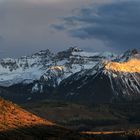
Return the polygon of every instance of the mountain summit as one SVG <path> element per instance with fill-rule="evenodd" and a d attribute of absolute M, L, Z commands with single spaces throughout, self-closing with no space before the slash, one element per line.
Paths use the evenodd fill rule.
<path fill-rule="evenodd" d="M 16 59 L 1 59 L 0 64 L 0 83 L 1 89 L 0 96 L 16 101 L 26 101 L 42 99 L 46 98 L 70 100 L 89 102 L 109 102 L 115 99 L 133 99 L 139 97 L 140 89 L 140 67 L 139 69 L 140 61 L 140 53 L 136 50 L 130 50 L 120 55 L 118 55 L 108 52 L 100 53 L 90 52 L 86 52 L 77 48 L 73 47 L 63 51 L 59 52 L 55 54 L 48 50 L 39 52 L 31 56 L 27 56 Z"/>
<path fill-rule="evenodd" d="M 69 76 L 74 73 L 79 71 L 82 69 L 86 69 L 91 68 L 102 59 L 109 57 L 111 57 L 112 58 L 114 54 L 96 53 L 91 53 L 82 51 L 82 50 L 75 47 L 72 47 L 68 49 L 69 50 L 59 52 L 56 54 L 53 53 L 49 50 L 43 50 L 30 56 L 26 56 L 16 59 L 10 58 L 0 59 L 0 86 L 7 87 L 20 83 L 32 83 L 37 80 L 38 80 L 51 69 L 53 68 L 51 67 L 63 67 L 65 73 L 62 78 L 63 79 Z"/>

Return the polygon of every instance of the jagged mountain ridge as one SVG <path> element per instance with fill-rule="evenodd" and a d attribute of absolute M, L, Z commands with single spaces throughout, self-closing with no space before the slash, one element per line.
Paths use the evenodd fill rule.
<path fill-rule="evenodd" d="M 52 58 L 53 54 L 48 50 L 44 51 L 40 51 L 39 53 L 34 54 L 30 56 L 25 56 L 18 59 L 14 59 L 10 58 L 2 59 L 0 61 L 0 85 L 3 86 L 7 86 L 7 87 L 14 84 L 22 82 L 29 83 L 36 79 L 39 79 L 41 74 L 43 73 L 43 69 L 44 69 L 50 65 L 50 59 Z"/>
<path fill-rule="evenodd" d="M 67 100 L 76 100 L 84 102 L 89 102 L 93 103 L 98 102 L 102 103 L 103 102 L 110 102 L 116 100 L 114 99 L 123 100 L 131 100 L 136 99 L 136 100 L 140 98 L 140 58 L 140 54 L 138 53 L 132 53 L 131 55 L 127 55 L 127 57 L 124 61 L 124 57 L 120 57 L 120 61 L 106 61 L 99 63 L 94 67 L 91 69 L 83 71 L 81 71 L 73 75 L 61 82 L 58 88 L 59 94 L 64 94 L 60 97 L 64 97 L 66 101 Z"/>
<path fill-rule="evenodd" d="M 103 53 L 104 54 L 98 53 L 91 53 L 85 52 L 77 48 L 69 48 L 69 49 L 65 51 L 59 52 L 57 54 L 53 54 L 50 50 L 41 51 L 37 53 L 30 56 L 26 56 L 16 59 L 9 58 L 3 59 L 0 60 L 0 85 L 2 86 L 6 86 L 6 87 L 19 83 L 32 83 L 33 81 L 47 78 L 48 81 L 49 77 L 50 73 L 52 73 L 52 77 L 51 75 L 52 78 L 54 73 L 55 74 L 59 76 L 58 82 L 74 73 L 78 72 L 82 69 L 86 69 L 91 68 L 99 61 L 104 58 L 109 57 L 113 57 L 114 54 L 108 54 L 108 56 L 104 56 L 107 54 Z"/>
<path fill-rule="evenodd" d="M 19 100 L 19 98 L 26 100 L 32 100 L 32 98 L 57 98 L 57 94 L 60 99 L 71 100 L 85 100 L 88 102 L 95 102 L 112 101 L 112 99 L 120 97 L 133 97 L 139 95 L 140 88 L 139 86 L 140 80 L 139 72 L 131 72 L 115 71 L 111 69 L 110 65 L 120 66 L 119 62 L 120 63 L 126 63 L 130 60 L 136 59 L 139 61 L 140 55 L 136 50 L 128 51 L 121 55 L 116 55 L 108 52 L 102 53 L 97 53 L 85 52 L 80 49 L 76 48 L 69 48 L 68 50 L 60 52 L 56 54 L 51 53 L 49 50 L 39 52 L 31 56 L 25 57 L 18 59 L 2 59 L 0 64 L 1 70 L 0 69 L 1 75 L 0 80 L 1 90 L 8 92 L 5 94 L 1 93 L 2 97 L 11 98 L 16 92 L 16 100 Z M 10 96 L 9 92 L 13 93 Z"/>

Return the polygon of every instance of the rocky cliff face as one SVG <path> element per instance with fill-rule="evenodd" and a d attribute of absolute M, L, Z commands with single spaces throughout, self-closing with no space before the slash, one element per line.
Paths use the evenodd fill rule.
<path fill-rule="evenodd" d="M 59 87 L 58 88 L 59 93 L 63 94 L 62 97 L 69 100 L 76 100 L 86 102 L 93 102 L 91 103 L 100 102 L 111 102 L 117 99 L 120 100 L 131 100 L 136 99 L 136 100 L 140 98 L 140 67 L 139 69 L 140 64 L 139 53 L 135 54 L 127 55 L 127 59 L 125 60 L 128 62 L 123 62 L 124 61 L 124 57 L 123 56 L 123 61 L 121 56 L 119 62 L 111 61 L 104 61 L 99 63 L 94 67 L 92 69 L 81 71 L 80 72 L 73 75 L 66 79 L 61 82 Z"/>
<path fill-rule="evenodd" d="M 54 54 L 48 50 L 38 52 L 38 53 L 28 56 L 22 57 L 18 59 L 11 59 L 9 58 L 0 60 L 0 85 L 3 90 L 7 91 L 6 97 L 9 98 L 9 92 L 12 92 L 13 94 L 17 93 L 16 96 L 23 94 L 22 97 L 26 100 L 31 100 L 33 97 L 36 98 L 43 96 L 42 98 L 58 98 L 57 96 L 58 94 L 60 99 L 71 100 L 75 100 L 86 102 L 106 102 L 111 101 L 117 98 L 135 98 L 139 97 L 140 91 L 140 67 L 139 69 L 140 61 L 140 54 L 136 50 L 128 51 L 121 55 L 116 55 L 112 53 L 106 52 L 102 53 L 98 53 L 84 52 L 83 50 L 76 48 L 69 48 L 68 50 L 60 52 Z"/>
<path fill-rule="evenodd" d="M 104 54 L 96 53 L 91 53 L 85 52 L 77 48 L 69 48 L 69 49 L 65 51 L 59 52 L 56 54 L 54 54 L 48 50 L 41 51 L 30 56 L 26 56 L 16 59 L 9 58 L 3 59 L 0 60 L 0 85 L 6 87 L 8 87 L 15 84 L 22 83 L 31 83 L 34 81 L 39 80 L 44 76 L 48 75 L 52 72 L 54 75 L 56 71 L 56 76 L 61 70 L 61 74 L 63 71 L 63 78 L 61 76 L 61 79 L 63 79 L 71 75 L 72 74 L 84 69 L 92 68 L 94 65 L 103 59 L 107 57 L 113 57 L 113 54 L 108 54 L 102 53 Z M 58 77 L 60 76 L 59 74 Z"/>

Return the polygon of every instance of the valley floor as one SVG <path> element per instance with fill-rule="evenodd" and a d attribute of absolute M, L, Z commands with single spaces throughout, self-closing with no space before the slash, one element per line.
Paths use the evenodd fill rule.
<path fill-rule="evenodd" d="M 139 109 L 140 105 L 139 102 L 131 103 L 126 103 L 108 104 L 88 105 L 62 102 L 54 101 L 50 101 L 46 100 L 48 101 L 43 101 L 39 102 L 26 104 L 22 105 L 22 106 L 31 112 L 36 114 L 37 115 L 49 120 L 53 122 L 61 125 L 65 127 L 66 128 L 74 130 L 79 133 L 83 135 L 83 134 L 87 136 L 87 137 L 94 138 L 96 137 L 97 140 L 101 138 L 105 139 L 120 139 L 124 140 L 130 138 L 133 140 L 139 138 L 140 134 L 140 114 Z"/>
<path fill-rule="evenodd" d="M 131 103 L 104 104 L 88 105 L 62 102 L 54 101 L 48 101 L 48 100 L 21 105 L 19 106 L 7 101 L 0 99 L 0 140 L 130 140 L 136 140 L 140 139 L 140 114 L 139 109 L 140 105 L 139 102 Z"/>

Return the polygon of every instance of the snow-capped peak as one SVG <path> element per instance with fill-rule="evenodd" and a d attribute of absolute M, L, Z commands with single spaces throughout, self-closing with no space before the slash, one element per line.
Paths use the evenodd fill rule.
<path fill-rule="evenodd" d="M 88 101 L 99 101 L 106 100 L 104 101 L 112 100 L 112 98 L 120 96 L 122 97 L 127 96 L 135 96 L 139 95 L 140 91 L 140 54 L 136 50 L 130 51 L 125 52 L 124 54 L 119 56 L 115 54 L 108 52 L 86 52 L 80 49 L 74 47 L 54 54 L 48 50 L 42 51 L 39 52 L 30 56 L 25 56 L 18 59 L 13 59 L 9 58 L 0 60 L 0 86 L 6 87 L 10 87 L 10 89 L 17 89 L 13 91 L 16 92 L 19 90 L 24 89 L 26 90 L 22 92 L 31 93 L 53 93 L 58 92 L 60 96 L 63 94 L 63 97 L 67 99 L 70 97 L 70 99 L 74 98 L 77 100 L 83 98 L 83 102 L 87 97 Z"/>
<path fill-rule="evenodd" d="M 138 51 L 135 49 L 131 49 L 133 50 L 129 50 L 120 55 L 119 60 L 119 61 L 124 62 L 125 62 L 134 57 L 137 55 L 140 55 Z"/>
<path fill-rule="evenodd" d="M 126 62 L 108 62 L 105 67 L 107 70 L 110 70 L 118 72 L 133 73 L 140 73 L 140 59 L 133 58 L 131 59 Z"/>
<path fill-rule="evenodd" d="M 104 59 L 108 59 L 110 60 L 114 59 L 115 55 L 111 53 L 107 52 L 101 53 L 90 52 L 86 52 L 76 47 L 72 47 L 64 51 L 59 52 L 55 54 L 53 53 L 49 50 L 48 49 L 39 51 L 39 52 L 34 54 L 30 56 L 26 56 L 16 59 L 9 58 L 3 59 L 0 60 L 0 86 L 9 86 L 20 83 L 31 83 L 35 81 L 40 79 L 43 75 L 45 75 L 49 76 L 49 74 L 53 73 L 53 79 L 55 74 L 56 80 L 60 82 L 62 80 L 66 78 L 75 73 L 85 69 L 90 69 L 96 65 L 98 63 Z M 63 72 L 60 78 L 59 75 L 54 73 L 61 73 L 58 71 L 63 71 Z"/>

